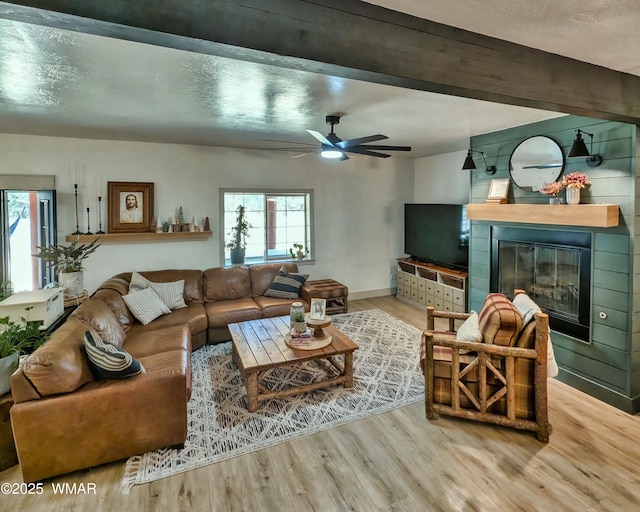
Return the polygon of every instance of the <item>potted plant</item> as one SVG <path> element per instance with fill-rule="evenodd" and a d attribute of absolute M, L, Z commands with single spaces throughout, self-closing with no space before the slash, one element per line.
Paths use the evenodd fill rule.
<path fill-rule="evenodd" d="M 94 240 L 88 244 L 78 244 L 79 238 L 68 245 L 60 245 L 38 246 L 39 252 L 32 255 L 40 258 L 50 266 L 56 268 L 60 284 L 63 289 L 66 296 L 80 296 L 83 292 L 83 261 L 97 249 L 102 243 L 99 238 Z"/>
<path fill-rule="evenodd" d="M 244 263 L 245 256 L 246 240 L 249 235 L 248 229 L 252 226 L 246 221 L 245 212 L 245 206 L 239 205 L 237 209 L 236 225 L 232 227 L 229 235 L 231 240 L 225 245 L 230 251 L 230 260 L 232 264 L 240 264 Z"/>
<path fill-rule="evenodd" d="M 575 171 L 562 178 L 562 183 L 566 190 L 567 203 L 571 205 L 579 204 L 580 200 L 580 190 L 587 187 L 591 184 L 587 174 L 577 171 Z"/>
<path fill-rule="evenodd" d="M 44 332 L 39 329 L 39 323 L 33 322 L 28 322 L 28 319 L 22 317 L 20 322 L 12 322 L 9 317 L 4 317 L 0 319 L 0 395 L 7 393 L 10 389 L 10 377 L 17 367 L 19 357 L 23 354 L 30 353 L 42 344 L 50 336 Z M 28 312 L 31 308 L 24 308 Z"/>
<path fill-rule="evenodd" d="M 303 246 L 302 244 L 298 244 L 294 243 L 292 248 L 289 249 L 290 254 L 292 259 L 296 259 L 301 260 L 308 256 L 309 252 L 307 247 Z"/>

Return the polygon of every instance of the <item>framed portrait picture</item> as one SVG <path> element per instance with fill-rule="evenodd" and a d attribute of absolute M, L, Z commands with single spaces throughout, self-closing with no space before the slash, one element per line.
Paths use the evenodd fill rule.
<path fill-rule="evenodd" d="M 315 320 L 320 320 L 324 319 L 326 310 L 326 299 L 316 298 L 312 298 L 310 306 L 310 319 Z"/>
<path fill-rule="evenodd" d="M 510 179 L 506 179 L 495 179 L 491 180 L 488 196 L 485 202 L 490 203 L 508 203 L 508 193 L 509 189 Z"/>
<path fill-rule="evenodd" d="M 151 222 L 154 210 L 154 184 L 147 182 L 108 182 L 108 233 L 126 233 L 147 232 L 151 230 Z"/>

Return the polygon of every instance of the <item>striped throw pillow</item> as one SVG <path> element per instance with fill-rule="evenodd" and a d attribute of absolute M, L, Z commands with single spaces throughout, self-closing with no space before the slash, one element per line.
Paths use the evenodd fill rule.
<path fill-rule="evenodd" d="M 83 342 L 87 356 L 89 360 L 95 376 L 97 380 L 118 379 L 134 376 L 146 372 L 141 363 L 135 359 L 127 352 L 123 349 L 109 343 L 103 341 L 100 336 L 87 330 L 85 333 Z"/>
<path fill-rule="evenodd" d="M 518 310 L 505 295 L 497 293 L 491 293 L 487 297 L 479 314 L 479 326 L 482 333 L 484 342 L 505 346 L 513 346 L 516 341 L 521 330 L 523 322 L 521 314 Z"/>
<path fill-rule="evenodd" d="M 270 297 L 288 299 L 295 299 L 299 297 L 300 289 L 305 283 L 309 276 L 308 274 L 290 273 L 286 272 L 283 267 L 274 278 L 268 289 L 265 291 L 264 295 Z"/>
<path fill-rule="evenodd" d="M 183 297 L 185 279 L 173 282 L 154 282 L 150 281 L 138 273 L 133 271 L 129 288 L 129 293 L 149 288 L 153 289 L 168 308 L 172 310 L 187 307 Z"/>
<path fill-rule="evenodd" d="M 149 288 L 123 295 L 123 299 L 134 317 L 138 319 L 143 325 L 146 325 L 163 314 L 168 314 L 172 311 L 167 307 L 154 290 Z"/>

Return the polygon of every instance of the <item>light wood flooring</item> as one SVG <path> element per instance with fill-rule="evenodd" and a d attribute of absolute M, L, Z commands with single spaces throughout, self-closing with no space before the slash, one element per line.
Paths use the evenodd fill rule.
<path fill-rule="evenodd" d="M 422 402 L 310 436 L 156 482 L 134 487 L 129 495 L 119 493 L 124 461 L 46 481 L 42 496 L 0 496 L 0 511 L 165 511 L 192 510 L 201 511 L 364 511 L 579 511 L 583 512 L 640 510 L 640 417 L 626 414 L 553 379 L 549 386 L 550 418 L 553 428 L 549 445 L 542 444 L 530 433 L 445 417 L 430 422 L 426 420 Z M 350 301 L 350 311 L 380 308 L 419 328 L 424 328 L 424 314 L 392 297 Z M 51 482 L 95 483 L 97 495 L 54 495 Z M 22 482 L 18 466 L 0 473 L 0 483 Z"/>

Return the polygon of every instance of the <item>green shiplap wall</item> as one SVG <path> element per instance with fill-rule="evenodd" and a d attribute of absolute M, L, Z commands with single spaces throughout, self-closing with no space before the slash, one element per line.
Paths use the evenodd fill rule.
<path fill-rule="evenodd" d="M 488 165 L 496 165 L 498 170 L 494 176 L 488 176 L 482 168 L 471 172 L 471 202 L 482 203 L 487 196 L 491 179 L 509 178 L 508 165 L 511 153 L 523 139 L 537 135 L 549 136 L 561 145 L 566 156 L 570 150 L 577 128 L 594 134 L 593 152 L 602 154 L 604 162 L 597 168 L 588 168 L 584 158 L 567 159 L 563 174 L 578 170 L 588 173 L 592 186 L 582 190 L 581 203 L 612 203 L 620 206 L 620 226 L 613 228 L 590 228 L 517 224 L 525 228 L 571 230 L 592 233 L 592 268 L 591 341 L 586 343 L 556 332 L 551 333 L 555 354 L 561 371 L 558 378 L 619 408 L 633 413 L 640 409 L 640 287 L 639 265 L 633 265 L 640 261 L 640 244 L 634 243 L 639 231 L 635 207 L 640 188 L 636 177 L 637 147 L 637 128 L 633 125 L 574 116 L 560 118 L 473 137 L 470 142 L 473 149 L 485 153 Z M 470 247 L 469 308 L 479 310 L 489 290 L 490 256 L 490 230 L 492 225 L 510 225 L 506 223 L 472 221 Z M 538 193 L 522 190 L 511 182 L 509 203 L 548 203 L 548 198 Z M 589 138 L 584 137 L 589 147 Z"/>

